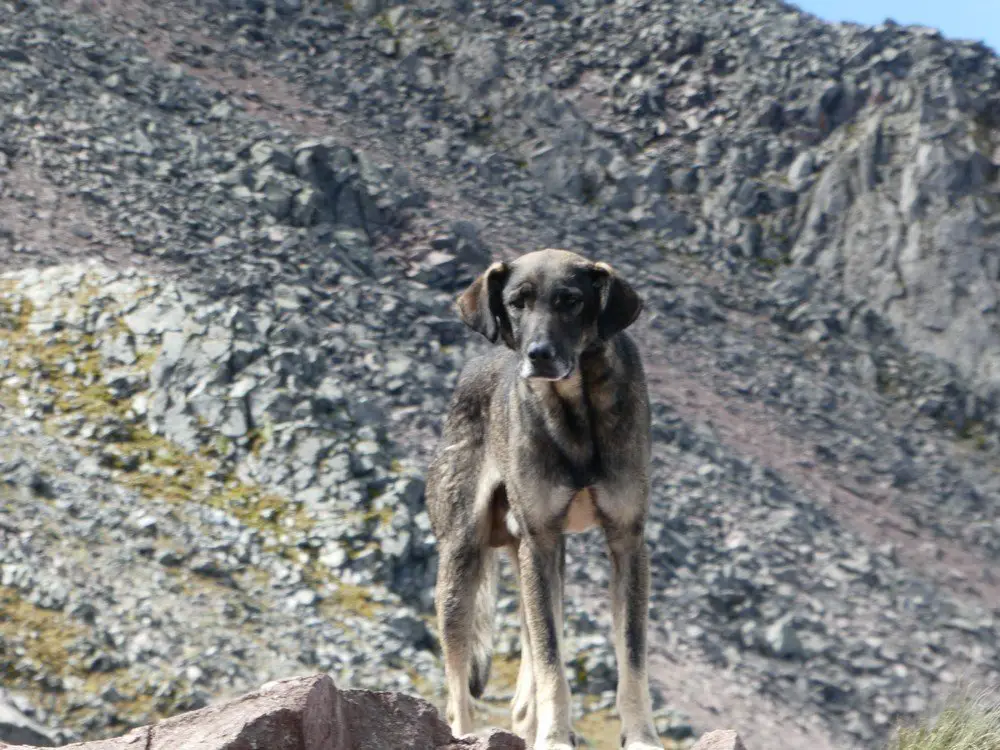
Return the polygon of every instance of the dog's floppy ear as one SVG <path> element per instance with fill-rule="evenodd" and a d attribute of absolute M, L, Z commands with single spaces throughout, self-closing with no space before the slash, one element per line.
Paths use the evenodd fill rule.
<path fill-rule="evenodd" d="M 606 340 L 623 330 L 634 322 L 643 308 L 643 301 L 636 291 L 607 263 L 598 262 L 593 265 L 593 277 L 600 294 L 600 308 L 597 319 L 599 336 Z"/>
<path fill-rule="evenodd" d="M 457 307 L 463 322 L 473 330 L 483 335 L 493 344 L 501 336 L 509 346 L 512 338 L 510 322 L 503 304 L 502 294 L 504 285 L 509 274 L 509 268 L 505 263 L 496 262 L 484 271 L 457 299 Z"/>

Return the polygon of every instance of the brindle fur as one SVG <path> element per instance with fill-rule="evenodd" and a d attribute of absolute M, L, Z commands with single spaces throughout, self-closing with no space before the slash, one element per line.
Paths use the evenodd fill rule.
<path fill-rule="evenodd" d="M 436 604 L 448 685 L 447 717 L 456 736 L 473 731 L 472 697 L 482 695 L 489 675 L 499 550 L 509 551 L 520 588 L 521 662 L 512 708 L 514 729 L 536 750 L 567 750 L 575 744 L 571 725 L 570 694 L 562 663 L 565 534 L 598 525 L 604 529 L 612 565 L 611 597 L 618 672 L 617 704 L 621 720 L 621 745 L 628 750 L 662 748 L 653 726 L 646 668 L 649 562 L 644 537 L 649 492 L 650 414 L 644 371 L 637 346 L 624 331 L 638 317 L 643 303 L 632 287 L 609 266 L 566 251 L 547 249 L 524 255 L 509 263 L 494 263 L 457 299 L 458 311 L 466 324 L 499 346 L 467 363 L 461 374 L 445 422 L 441 445 L 428 471 L 426 499 L 439 551 Z"/>

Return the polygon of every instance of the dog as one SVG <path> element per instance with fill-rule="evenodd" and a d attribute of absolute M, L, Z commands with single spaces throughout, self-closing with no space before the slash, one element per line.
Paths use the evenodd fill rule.
<path fill-rule="evenodd" d="M 625 331 L 644 308 L 640 295 L 610 266 L 565 250 L 543 249 L 490 265 L 457 299 L 457 311 L 466 325 L 496 345 L 488 354 L 469 360 L 461 372 L 447 413 L 438 450 L 428 467 L 425 497 L 440 557 L 434 596 L 447 683 L 447 719 L 456 737 L 473 732 L 473 698 L 482 696 L 490 673 L 499 552 L 507 549 L 516 572 L 520 594 L 521 659 L 512 706 L 513 729 L 535 750 L 567 750 L 576 745 L 571 723 L 570 692 L 563 661 L 563 605 L 565 570 L 565 535 L 600 526 L 604 531 L 612 565 L 613 634 L 618 667 L 617 706 L 621 722 L 620 746 L 626 750 L 663 750 L 654 728 L 646 665 L 650 557 L 643 537 L 649 501 L 650 411 L 645 375 L 637 345 Z"/>

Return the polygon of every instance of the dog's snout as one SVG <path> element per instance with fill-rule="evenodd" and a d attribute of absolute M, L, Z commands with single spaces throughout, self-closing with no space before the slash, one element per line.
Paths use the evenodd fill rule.
<path fill-rule="evenodd" d="M 553 360 L 555 356 L 555 351 L 551 344 L 542 342 L 535 342 L 530 344 L 527 350 L 527 354 L 530 360 L 534 362 L 545 362 Z"/>
<path fill-rule="evenodd" d="M 566 378 L 572 370 L 572 363 L 567 363 L 564 355 L 559 351 L 554 343 L 544 340 L 530 340 L 524 350 L 521 368 L 522 377 L 529 378 L 538 378 L 550 380 L 556 380 Z"/>

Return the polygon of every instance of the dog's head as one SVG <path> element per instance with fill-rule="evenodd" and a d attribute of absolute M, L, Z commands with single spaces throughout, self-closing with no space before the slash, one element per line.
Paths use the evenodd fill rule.
<path fill-rule="evenodd" d="M 573 375 L 582 352 L 626 329 L 639 316 L 643 303 L 636 291 L 606 263 L 590 261 L 574 253 L 562 250 L 546 249 L 526 254 L 509 263 L 495 262 L 458 297 L 457 304 L 462 320 L 493 343 L 500 341 L 521 355 L 521 376 L 559 381 Z"/>

